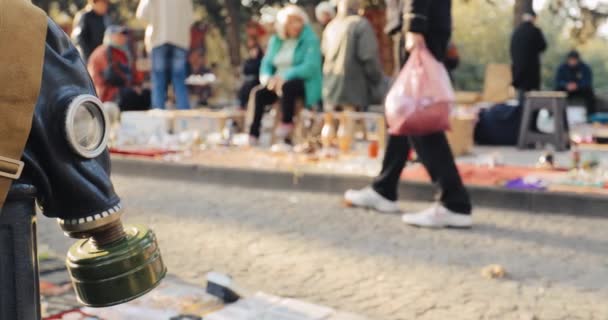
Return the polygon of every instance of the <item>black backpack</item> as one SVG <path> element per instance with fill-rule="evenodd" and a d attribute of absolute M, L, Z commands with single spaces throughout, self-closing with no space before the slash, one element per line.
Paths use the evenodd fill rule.
<path fill-rule="evenodd" d="M 499 104 L 487 109 L 483 109 L 479 114 L 479 118 L 475 130 L 475 142 L 480 145 L 503 146 L 513 146 L 517 145 L 522 117 L 522 108 L 517 106 L 511 106 L 504 104 Z"/>

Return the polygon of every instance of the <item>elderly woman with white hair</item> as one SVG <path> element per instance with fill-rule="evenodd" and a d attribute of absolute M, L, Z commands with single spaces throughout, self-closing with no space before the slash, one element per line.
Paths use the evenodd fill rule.
<path fill-rule="evenodd" d="M 282 122 L 277 129 L 277 136 L 284 140 L 290 135 L 294 128 L 293 119 L 295 111 L 296 103 L 300 99 L 304 101 L 307 108 L 314 108 L 321 102 L 322 86 L 322 74 L 320 42 L 310 25 L 306 13 L 299 7 L 290 5 L 282 9 L 277 16 L 277 34 L 271 38 L 260 69 L 260 82 L 262 87 L 253 95 L 255 107 L 254 117 L 250 130 L 251 142 L 255 144 L 260 134 L 261 120 L 266 106 L 281 100 Z"/>

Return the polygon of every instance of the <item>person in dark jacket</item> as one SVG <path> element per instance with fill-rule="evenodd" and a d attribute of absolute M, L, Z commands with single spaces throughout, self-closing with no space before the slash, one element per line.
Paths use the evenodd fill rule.
<path fill-rule="evenodd" d="M 110 24 L 109 16 L 107 14 L 109 7 L 109 0 L 89 0 L 87 8 L 76 17 L 76 25 L 72 35 L 73 39 L 83 58 L 86 62 L 95 49 L 103 43 L 106 29 Z"/>
<path fill-rule="evenodd" d="M 454 158 L 444 132 L 440 132 L 423 136 L 389 136 L 382 171 L 370 187 L 360 190 L 348 190 L 345 195 L 346 202 L 355 206 L 372 208 L 384 212 L 400 211 L 397 204 L 397 191 L 402 171 L 406 164 L 411 146 L 415 148 L 423 164 L 427 170 L 433 182 L 439 185 L 441 191 L 439 199 L 440 203 L 426 210 L 416 214 L 407 214 L 403 216 L 403 221 L 408 224 L 423 227 L 452 227 L 467 228 L 472 226 L 472 207 L 468 193 L 464 186 L 455 164 Z M 405 52 L 417 47 L 425 45 L 438 61 L 444 61 L 450 38 L 452 25 L 451 8 L 451 0 L 387 0 L 388 24 L 385 30 L 394 34 L 397 53 L 405 53 L 396 57 L 402 66 L 407 58 Z M 395 14 L 395 10 L 401 10 L 399 14 Z"/>
<path fill-rule="evenodd" d="M 564 91 L 568 93 L 569 99 L 576 98 L 580 98 L 584 99 L 587 110 L 587 114 L 591 115 L 597 112 L 596 107 L 595 95 L 593 89 L 593 76 L 591 68 L 581 60 L 580 55 L 577 51 L 571 51 L 568 55 L 566 61 L 558 68 L 555 81 L 555 89 L 558 91 Z"/>
<path fill-rule="evenodd" d="M 254 41 L 248 45 L 248 51 L 249 55 L 248 59 L 244 62 L 242 70 L 243 82 L 238 94 L 240 105 L 242 109 L 246 109 L 251 91 L 260 84 L 259 77 L 261 63 L 264 56 L 264 52 L 259 44 Z"/>
<path fill-rule="evenodd" d="M 510 53 L 512 61 L 512 67 L 513 85 L 518 92 L 520 105 L 523 105 L 526 92 L 540 89 L 541 81 L 541 63 L 540 56 L 547 48 L 547 44 L 541 30 L 535 25 L 536 15 L 532 10 L 530 12 L 523 15 L 523 22 L 517 27 L 512 35 L 510 47 Z"/>

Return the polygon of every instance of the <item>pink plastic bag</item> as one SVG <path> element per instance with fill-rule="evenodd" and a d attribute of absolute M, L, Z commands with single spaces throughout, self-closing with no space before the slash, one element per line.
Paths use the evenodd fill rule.
<path fill-rule="evenodd" d="M 443 64 L 437 61 L 425 47 L 421 47 L 413 49 L 409 58 L 389 92 L 385 102 L 385 110 L 390 135 L 423 135 L 448 130 L 450 126 L 450 114 L 452 105 L 455 100 L 454 93 L 449 76 Z"/>

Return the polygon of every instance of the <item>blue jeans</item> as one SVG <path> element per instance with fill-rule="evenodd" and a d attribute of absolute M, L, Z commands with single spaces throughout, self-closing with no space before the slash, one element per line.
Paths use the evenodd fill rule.
<path fill-rule="evenodd" d="M 168 85 L 170 81 L 172 82 L 176 100 L 176 109 L 190 109 L 189 95 L 185 82 L 187 75 L 187 50 L 170 44 L 166 44 L 153 48 L 152 53 L 152 71 L 151 75 L 152 81 L 152 108 L 164 109 L 166 105 Z"/>

